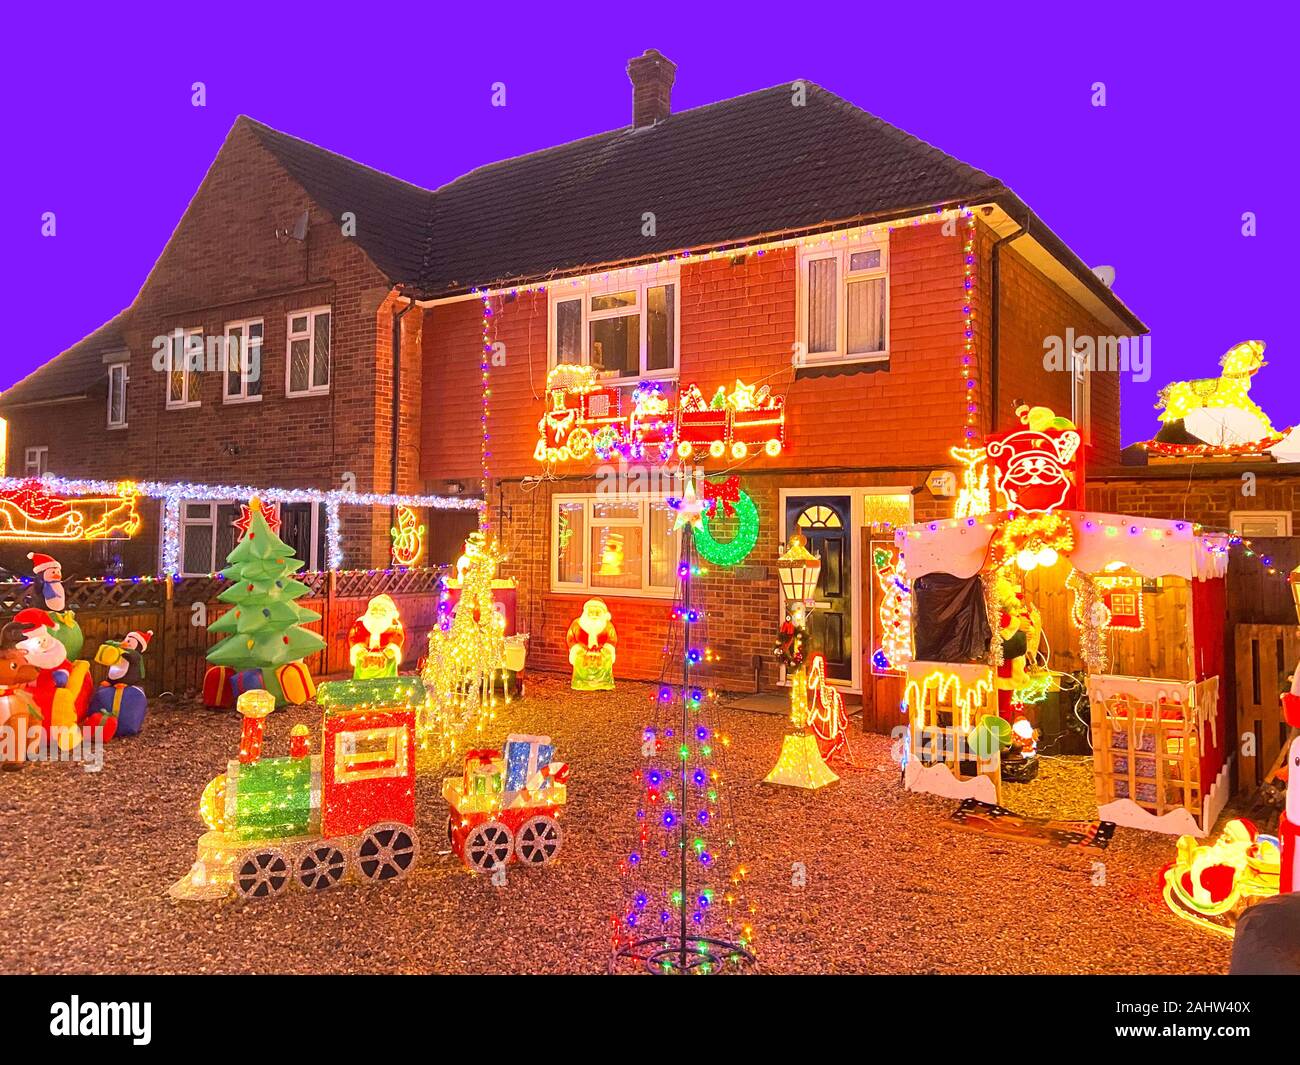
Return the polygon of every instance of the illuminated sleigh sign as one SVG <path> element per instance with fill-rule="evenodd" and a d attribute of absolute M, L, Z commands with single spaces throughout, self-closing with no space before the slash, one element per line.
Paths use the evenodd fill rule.
<path fill-rule="evenodd" d="M 1069 420 L 1055 415 L 1049 408 L 1022 408 L 1018 412 L 1026 427 L 988 438 L 986 452 L 995 469 L 995 484 L 1009 508 L 1030 512 L 1047 512 L 1070 503 L 1076 486 L 1075 462 L 1081 442 L 1078 432 Z"/>

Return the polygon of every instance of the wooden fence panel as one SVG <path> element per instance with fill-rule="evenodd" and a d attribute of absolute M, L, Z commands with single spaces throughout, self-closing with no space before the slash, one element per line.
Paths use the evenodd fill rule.
<path fill-rule="evenodd" d="M 1258 788 L 1278 757 L 1288 732 L 1282 715 L 1280 693 L 1289 689 L 1288 677 L 1300 659 L 1300 632 L 1295 625 L 1238 624 L 1235 631 L 1235 686 L 1239 766 L 1237 791 L 1249 793 Z M 1248 732 L 1255 736 L 1255 753 L 1247 756 L 1241 740 Z"/>
<path fill-rule="evenodd" d="M 167 692 L 184 695 L 200 691 L 207 666 L 206 653 L 219 637 L 209 636 L 208 626 L 231 608 L 217 598 L 228 583 L 216 578 L 186 578 L 174 580 L 109 580 L 79 581 L 68 584 L 68 606 L 74 610 L 85 639 L 82 657 L 90 661 L 102 641 L 122 638 L 129 630 L 154 631 L 145 662 L 147 692 L 151 695 Z M 409 670 L 425 654 L 429 632 L 436 622 L 441 570 L 311 572 L 297 575 L 313 592 L 296 602 L 322 617 L 304 626 L 322 635 L 327 647 L 305 660 L 314 677 L 325 677 L 350 670 L 347 632 L 375 594 L 391 594 L 401 615 L 406 633 L 404 664 Z M 0 622 L 33 602 L 30 583 L 0 581 Z"/>

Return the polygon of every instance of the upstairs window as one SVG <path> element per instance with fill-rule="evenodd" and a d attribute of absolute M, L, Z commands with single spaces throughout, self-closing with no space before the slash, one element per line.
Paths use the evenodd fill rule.
<path fill-rule="evenodd" d="M 246 402 L 260 400 L 262 392 L 262 346 L 264 327 L 261 318 L 227 323 L 225 329 L 224 344 L 225 360 L 223 370 L 223 398 L 226 403 Z"/>
<path fill-rule="evenodd" d="M 25 448 L 24 465 L 24 475 L 28 477 L 40 477 L 48 472 L 48 446 L 33 446 Z"/>
<path fill-rule="evenodd" d="M 1076 350 L 1071 357 L 1071 418 L 1079 432 L 1081 441 L 1085 444 L 1091 443 L 1091 369 L 1087 354 Z"/>
<path fill-rule="evenodd" d="M 856 244 L 840 249 L 804 252 L 800 259 L 800 337 L 808 362 L 842 361 L 885 361 L 888 357 L 888 250 L 884 244 Z"/>
<path fill-rule="evenodd" d="M 198 406 L 200 401 L 199 379 L 204 363 L 204 348 L 202 330 L 199 326 L 186 329 L 177 328 L 170 334 L 166 351 L 167 389 L 166 408 L 171 409 L 181 409 Z"/>
<path fill-rule="evenodd" d="M 306 310 L 291 312 L 288 317 L 286 392 L 289 397 L 327 394 L 330 388 L 331 312 L 329 307 L 319 307 Z"/>
<path fill-rule="evenodd" d="M 559 282 L 550 291 L 550 364 L 588 364 L 595 367 L 606 381 L 634 380 L 641 377 L 671 377 L 677 373 L 679 336 L 678 305 L 679 276 L 675 270 L 664 269 L 649 275 L 626 271 L 607 277 L 585 279 L 576 283 Z"/>
<path fill-rule="evenodd" d="M 109 365 L 108 370 L 107 424 L 108 429 L 126 428 L 126 396 L 129 379 L 128 365 L 125 361 Z"/>

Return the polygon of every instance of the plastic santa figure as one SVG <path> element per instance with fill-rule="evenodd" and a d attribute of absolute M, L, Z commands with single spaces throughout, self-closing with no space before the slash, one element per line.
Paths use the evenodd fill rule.
<path fill-rule="evenodd" d="M 398 610 L 392 598 L 386 594 L 380 594 L 370 599 L 365 613 L 353 624 L 349 632 L 350 660 L 354 670 L 354 678 L 359 680 L 397 676 L 404 644 L 404 632 Z"/>
<path fill-rule="evenodd" d="M 40 607 L 51 617 L 51 632 L 64 646 L 68 660 L 75 660 L 80 656 L 84 643 L 84 638 L 73 611 L 67 608 L 64 580 L 60 563 L 48 554 L 30 552 L 27 557 L 31 560 L 34 578 L 34 590 L 40 602 Z"/>
<path fill-rule="evenodd" d="M 614 686 L 613 669 L 616 653 L 617 634 L 610 612 L 602 599 L 590 599 L 584 604 L 582 613 L 569 627 L 566 638 L 569 648 L 569 661 L 573 669 L 572 689 L 582 691 L 612 690 Z"/>
<path fill-rule="evenodd" d="M 46 611 L 28 607 L 15 616 L 14 623 L 22 632 L 23 637 L 17 646 L 29 664 L 38 670 L 37 680 L 30 686 L 34 702 L 42 716 L 42 727 L 65 751 L 80 743 L 79 719 L 89 704 L 92 686 L 88 670 L 83 662 L 78 670 L 68 659 L 65 647 L 53 633 L 54 623 Z"/>

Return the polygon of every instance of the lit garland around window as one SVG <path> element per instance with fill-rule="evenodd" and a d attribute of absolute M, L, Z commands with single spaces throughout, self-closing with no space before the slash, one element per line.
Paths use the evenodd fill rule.
<path fill-rule="evenodd" d="M 175 483 L 144 481 L 131 484 L 135 497 L 161 500 L 163 542 L 161 564 L 161 574 L 179 575 L 181 508 L 183 502 L 224 502 L 250 500 L 256 497 L 269 504 L 301 503 L 324 504 L 327 518 L 327 554 L 329 569 L 341 569 L 344 563 L 340 515 L 340 506 L 377 507 L 389 508 L 401 506 L 440 509 L 482 509 L 482 500 L 454 497 L 364 493 L 342 490 L 263 488 L 244 485 L 217 485 L 185 482 Z M 117 495 L 124 482 L 68 478 L 46 475 L 38 482 L 48 491 L 71 497 Z M 31 479 L 0 478 L 0 493 L 32 484 Z"/>
<path fill-rule="evenodd" d="M 704 481 L 702 485 L 703 499 L 709 504 L 700 526 L 695 533 L 696 548 L 700 556 L 713 565 L 730 567 L 740 564 L 750 555 L 757 542 L 759 531 L 759 514 L 751 497 L 739 487 L 739 477 L 733 476 L 721 482 Z M 736 519 L 738 527 L 733 537 L 725 543 L 713 538 L 712 525 L 717 520 L 719 507 L 724 517 Z"/>

